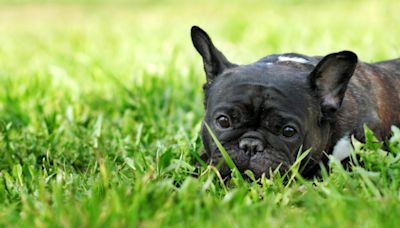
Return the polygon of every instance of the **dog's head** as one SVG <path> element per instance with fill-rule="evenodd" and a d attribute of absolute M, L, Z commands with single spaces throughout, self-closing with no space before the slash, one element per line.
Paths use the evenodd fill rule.
<path fill-rule="evenodd" d="M 190 32 L 194 46 L 203 59 L 206 76 L 206 82 L 204 86 L 205 98 L 205 113 L 204 122 L 209 126 L 228 153 L 240 171 L 251 170 L 257 178 L 264 174 L 268 176 L 270 172 L 278 168 L 282 172 L 286 172 L 294 162 L 300 149 L 312 149 L 306 160 L 308 168 L 317 165 L 321 159 L 329 141 L 332 124 L 336 121 L 336 115 L 341 106 L 348 83 L 355 69 L 357 62 L 357 57 L 354 53 L 347 51 L 331 54 L 319 59 L 295 54 L 274 55 L 268 56 L 252 64 L 244 65 L 232 64 L 213 44 L 207 33 L 195 25 Z M 202 138 L 206 154 L 209 160 L 215 163 L 222 159 L 221 154 L 203 123 Z M 229 170 L 224 164 L 220 171 L 223 176 L 229 175 Z"/>

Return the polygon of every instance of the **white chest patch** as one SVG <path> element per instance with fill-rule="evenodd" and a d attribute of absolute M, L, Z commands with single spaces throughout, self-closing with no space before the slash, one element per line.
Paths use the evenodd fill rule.
<path fill-rule="evenodd" d="M 309 63 L 309 61 L 303 58 L 297 57 L 283 56 L 279 56 L 278 58 L 278 62 L 292 62 L 305 63 Z"/>
<path fill-rule="evenodd" d="M 345 136 L 338 141 L 334 147 L 333 151 L 332 156 L 338 160 L 341 161 L 346 158 L 349 157 L 353 148 L 350 141 L 350 137 L 349 136 Z"/>

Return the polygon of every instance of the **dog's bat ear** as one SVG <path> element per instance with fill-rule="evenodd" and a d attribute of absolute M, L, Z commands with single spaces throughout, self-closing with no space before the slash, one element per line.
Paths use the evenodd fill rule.
<path fill-rule="evenodd" d="M 213 44 L 210 38 L 207 33 L 197 26 L 193 26 L 191 29 L 191 36 L 193 44 L 196 49 L 203 58 L 204 67 L 206 75 L 207 83 L 210 84 L 212 83 L 214 79 L 226 69 L 235 66 L 235 64 L 230 63 L 226 58 Z"/>
<path fill-rule="evenodd" d="M 321 100 L 321 110 L 324 117 L 328 119 L 332 119 L 342 103 L 347 86 L 354 72 L 357 65 L 358 59 L 356 54 L 350 51 L 341 51 L 343 52 L 333 53 L 326 56 L 321 60 L 309 76 L 309 80 L 311 88 Z"/>

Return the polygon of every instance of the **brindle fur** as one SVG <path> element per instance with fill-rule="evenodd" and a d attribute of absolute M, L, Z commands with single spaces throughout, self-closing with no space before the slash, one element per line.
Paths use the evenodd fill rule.
<path fill-rule="evenodd" d="M 342 132 L 348 132 L 355 135 L 357 139 L 363 141 L 364 137 L 363 125 L 365 124 L 375 133 L 378 138 L 382 140 L 388 137 L 392 133 L 390 129 L 392 125 L 400 126 L 400 59 L 392 60 L 370 64 L 359 62 L 347 88 L 341 108 L 338 113 L 337 121 L 333 128 L 337 129 L 331 139 L 332 142 L 327 149 L 327 152 L 342 136 Z"/>

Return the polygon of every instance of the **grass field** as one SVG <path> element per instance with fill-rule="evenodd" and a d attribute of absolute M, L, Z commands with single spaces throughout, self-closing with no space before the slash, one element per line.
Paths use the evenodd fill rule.
<path fill-rule="evenodd" d="M 337 162 L 318 180 L 304 180 L 297 175 L 286 185 L 279 177 L 257 183 L 243 182 L 237 175 L 227 184 L 221 183 L 214 168 L 202 168 L 200 178 L 193 177 L 195 159 L 202 149 L 199 133 L 203 111 L 201 87 L 205 80 L 201 61 L 190 41 L 190 27 L 194 24 L 202 26 L 211 35 L 216 45 L 235 63 L 249 63 L 271 53 L 298 52 L 313 55 L 322 55 L 345 49 L 354 50 L 364 62 L 400 57 L 400 4 L 397 0 L 313 1 L 288 0 L 264 1 L 191 1 L 177 0 L 151 1 L 44 1 L 2 1 L 0 3 L 0 226 L 43 227 L 92 227 L 125 226 L 152 227 L 165 226 L 198 227 L 210 226 L 215 227 L 397 227 L 400 221 L 400 130 L 396 130 L 385 153 L 369 132 L 367 145 L 356 144 L 355 152 L 363 158 L 364 167 L 355 165 L 352 172 L 345 171 Z"/>

